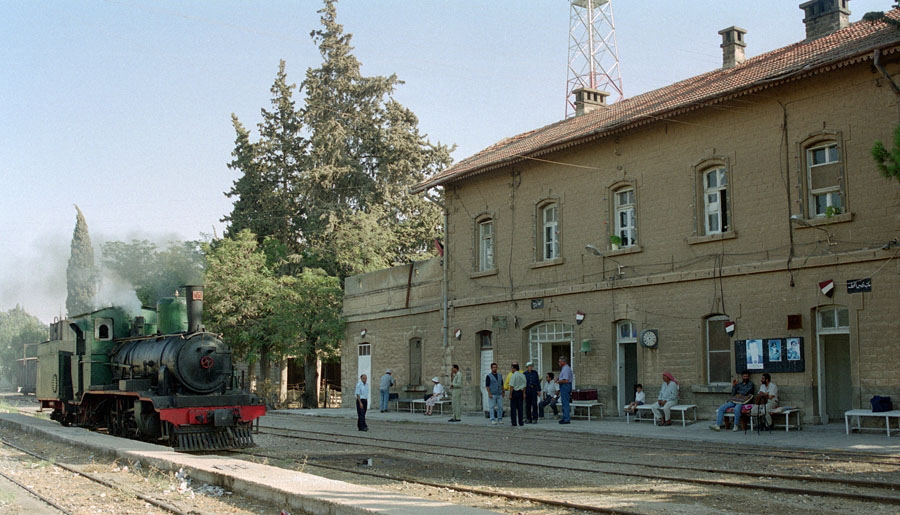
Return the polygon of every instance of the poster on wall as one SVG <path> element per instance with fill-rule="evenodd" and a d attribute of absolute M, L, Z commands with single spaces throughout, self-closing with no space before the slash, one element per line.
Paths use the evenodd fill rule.
<path fill-rule="evenodd" d="M 746 341 L 746 370 L 761 370 L 764 368 L 763 361 L 763 342 L 759 339 L 750 339 Z"/>
<path fill-rule="evenodd" d="M 767 341 L 769 362 L 782 362 L 782 340 L 778 339 L 771 339 Z"/>
<path fill-rule="evenodd" d="M 787 361 L 801 361 L 800 342 L 800 338 L 787 338 Z"/>
<path fill-rule="evenodd" d="M 752 373 L 791 373 L 804 372 L 805 367 L 804 344 L 804 337 L 783 337 L 738 340 L 734 340 L 734 359 L 735 369 L 739 371 L 746 370 Z"/>

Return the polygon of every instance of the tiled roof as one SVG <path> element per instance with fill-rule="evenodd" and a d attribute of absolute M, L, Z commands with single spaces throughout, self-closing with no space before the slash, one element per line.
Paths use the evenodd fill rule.
<path fill-rule="evenodd" d="M 796 43 L 752 58 L 730 69 L 719 69 L 652 91 L 619 102 L 583 115 L 567 119 L 505 139 L 459 162 L 416 186 L 414 192 L 420 191 L 590 140 L 747 94 L 803 77 L 872 58 L 874 49 L 881 49 L 884 54 L 900 51 L 900 29 L 884 22 L 859 21 L 839 31 L 818 39 Z M 900 10 L 894 9 L 886 15 L 900 21 Z"/>

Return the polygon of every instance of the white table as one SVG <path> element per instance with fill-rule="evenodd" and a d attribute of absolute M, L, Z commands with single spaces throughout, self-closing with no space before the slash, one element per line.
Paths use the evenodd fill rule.
<path fill-rule="evenodd" d="M 883 412 L 874 412 L 870 409 L 853 409 L 845 412 L 845 426 L 846 434 L 850 434 L 850 417 L 856 417 L 856 427 L 857 431 L 861 431 L 863 429 L 861 426 L 861 418 L 865 417 L 884 418 L 888 438 L 891 432 L 890 421 L 891 418 L 896 418 L 900 421 L 900 410 L 894 410 Z"/>

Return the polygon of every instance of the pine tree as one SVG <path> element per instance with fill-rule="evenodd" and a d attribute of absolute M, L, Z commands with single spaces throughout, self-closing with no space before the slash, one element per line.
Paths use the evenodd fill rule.
<path fill-rule="evenodd" d="M 86 221 L 80 209 L 76 206 L 77 216 L 71 244 L 71 251 L 67 269 L 67 291 L 66 308 L 69 317 L 91 311 L 93 307 L 93 300 L 96 293 L 96 271 L 94 261 L 94 253 Z"/>

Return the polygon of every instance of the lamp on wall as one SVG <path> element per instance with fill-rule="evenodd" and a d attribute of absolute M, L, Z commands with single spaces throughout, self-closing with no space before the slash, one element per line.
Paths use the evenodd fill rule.
<path fill-rule="evenodd" d="M 586 339 L 581 341 L 581 347 L 580 351 L 583 353 L 586 353 L 591 351 L 592 340 Z"/>
<path fill-rule="evenodd" d="M 610 279 L 622 278 L 624 274 L 623 275 L 623 270 L 627 265 L 623 265 L 614 259 L 610 257 L 604 255 L 602 251 L 595 246 L 588 243 L 584 248 L 594 255 L 599 257 L 603 257 L 604 259 L 608 259 L 617 265 L 617 272 L 615 277 L 611 277 Z"/>
<path fill-rule="evenodd" d="M 365 328 L 363 328 L 360 332 L 360 337 L 363 338 L 365 337 L 367 333 L 367 329 Z"/>
<path fill-rule="evenodd" d="M 796 214 L 790 217 L 790 221 L 798 226 L 812 228 L 824 232 L 826 236 L 826 241 L 829 246 L 833 246 L 837 244 L 837 243 L 833 241 L 833 235 L 827 230 L 823 228 L 816 225 L 812 224 L 800 215 Z"/>

